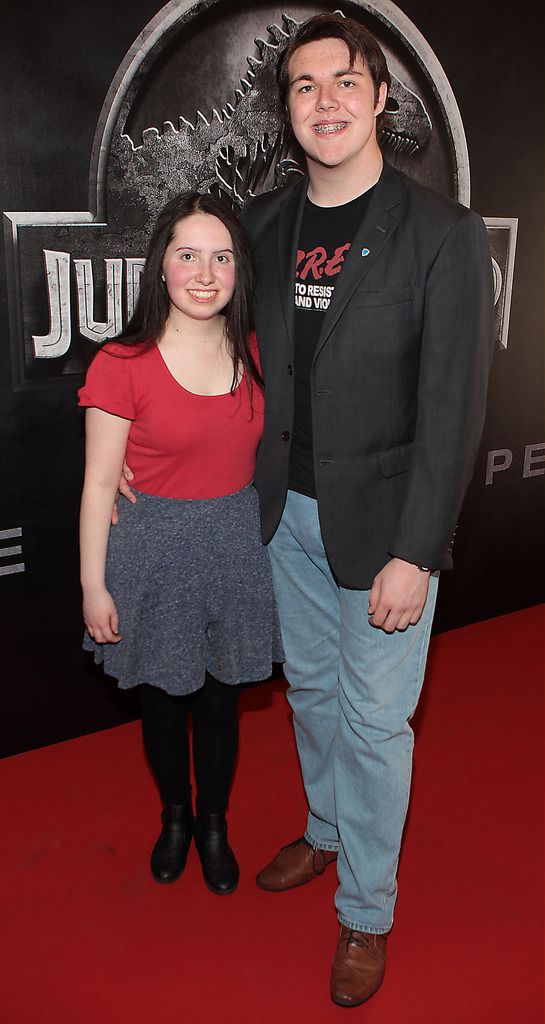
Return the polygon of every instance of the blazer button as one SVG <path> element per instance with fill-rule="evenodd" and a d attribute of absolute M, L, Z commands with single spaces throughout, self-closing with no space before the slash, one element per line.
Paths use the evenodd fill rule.
<path fill-rule="evenodd" d="M 286 430 L 284 430 L 281 435 L 281 439 L 286 442 L 290 440 L 290 432 Z"/>
<path fill-rule="evenodd" d="M 293 375 L 293 368 L 292 364 L 288 364 L 287 371 L 288 369 L 288 375 Z"/>

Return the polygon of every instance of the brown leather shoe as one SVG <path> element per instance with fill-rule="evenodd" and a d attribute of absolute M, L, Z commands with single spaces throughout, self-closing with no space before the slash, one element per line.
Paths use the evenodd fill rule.
<path fill-rule="evenodd" d="M 331 997 L 336 1004 L 348 1007 L 359 1005 L 371 997 L 382 984 L 386 965 L 386 935 L 357 931 L 341 925 L 339 937 L 331 974 Z"/>
<path fill-rule="evenodd" d="M 275 858 L 256 877 L 257 885 L 264 890 L 277 892 L 287 890 L 307 883 L 323 873 L 326 867 L 336 859 L 337 855 L 336 851 L 330 851 L 313 848 L 304 838 L 300 838 L 282 848 Z"/>

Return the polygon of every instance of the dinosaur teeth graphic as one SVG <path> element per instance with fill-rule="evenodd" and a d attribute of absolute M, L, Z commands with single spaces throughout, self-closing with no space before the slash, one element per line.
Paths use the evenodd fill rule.
<path fill-rule="evenodd" d="M 278 46 L 285 45 L 289 40 L 289 33 L 285 32 L 275 24 L 267 25 L 267 30 L 273 38 Z M 271 45 L 266 43 L 261 40 L 259 41 L 265 45 Z M 293 25 L 295 26 L 298 24 L 293 21 Z"/>
<path fill-rule="evenodd" d="M 419 96 L 401 82 L 398 78 L 392 75 L 392 82 L 385 110 L 379 126 L 379 137 L 382 145 L 396 153 L 402 153 L 407 156 L 412 156 L 425 149 L 431 136 L 432 130 L 432 123 L 422 101 Z"/>
<path fill-rule="evenodd" d="M 417 153 L 420 148 L 418 142 L 410 136 L 395 131 L 387 126 L 383 126 L 379 132 L 381 144 L 394 150 L 394 152 L 403 152 L 409 154 Z"/>
<path fill-rule="evenodd" d="M 282 27 L 272 23 L 267 26 L 268 38 L 257 37 L 254 41 L 259 55 L 246 57 L 247 70 L 234 91 L 233 101 L 212 109 L 209 115 L 197 109 L 192 123 L 180 116 L 177 129 L 171 120 L 165 121 L 160 129 L 151 126 L 142 132 L 141 145 L 136 145 L 126 134 L 114 142 L 115 158 L 122 173 L 119 177 L 120 187 L 130 185 L 150 209 L 160 207 L 166 185 L 169 192 L 192 188 L 224 196 L 238 206 L 249 196 L 272 187 L 282 187 L 304 171 L 292 149 L 291 133 L 283 125 L 282 113 L 277 93 L 275 72 L 278 56 L 300 24 L 291 17 L 282 14 Z M 420 97 L 392 75 L 392 85 L 380 132 L 381 142 L 393 153 L 412 159 L 426 147 L 432 130 L 431 122 Z"/>

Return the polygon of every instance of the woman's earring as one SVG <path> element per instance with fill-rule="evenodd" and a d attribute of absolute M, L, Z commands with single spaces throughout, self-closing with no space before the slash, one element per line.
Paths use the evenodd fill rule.
<path fill-rule="evenodd" d="M 165 283 L 166 281 L 165 275 L 163 274 L 162 273 L 161 278 L 162 282 Z"/>

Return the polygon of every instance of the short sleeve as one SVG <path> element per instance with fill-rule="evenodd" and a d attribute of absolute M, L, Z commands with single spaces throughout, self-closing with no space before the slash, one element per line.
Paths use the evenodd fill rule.
<path fill-rule="evenodd" d="M 85 383 L 78 393 L 78 405 L 85 407 L 93 407 L 133 421 L 136 415 L 136 407 L 131 370 L 132 359 L 123 350 L 118 354 L 113 347 L 105 346 L 95 357 L 88 370 Z"/>

